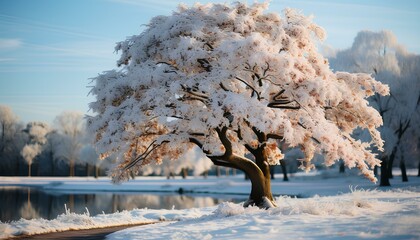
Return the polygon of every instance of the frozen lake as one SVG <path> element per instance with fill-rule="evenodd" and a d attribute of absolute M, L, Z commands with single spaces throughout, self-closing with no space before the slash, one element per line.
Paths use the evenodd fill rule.
<path fill-rule="evenodd" d="M 247 195 L 229 196 L 224 195 L 182 194 L 177 193 L 135 192 L 98 192 L 94 193 L 78 192 L 68 193 L 60 191 L 43 191 L 36 188 L 26 187 L 6 187 L 0 187 L 0 217 L 2 222 L 16 221 L 22 218 L 27 219 L 39 218 L 48 219 L 55 219 L 57 215 L 65 213 L 65 206 L 73 212 L 80 214 L 87 213 L 87 208 L 91 216 L 104 213 L 107 214 L 125 210 L 130 210 L 138 208 L 161 209 L 184 209 L 214 206 L 222 202 L 229 201 L 238 203 L 246 200 Z"/>

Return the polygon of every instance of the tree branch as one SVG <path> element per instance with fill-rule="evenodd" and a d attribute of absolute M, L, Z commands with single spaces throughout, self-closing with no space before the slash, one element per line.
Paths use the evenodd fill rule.
<path fill-rule="evenodd" d="M 188 87 L 183 84 L 181 84 L 181 88 L 182 88 L 184 92 L 188 93 L 196 97 L 198 97 L 204 99 L 204 100 L 208 100 L 209 96 L 204 92 L 203 91 L 199 92 L 198 87 L 196 87 L 196 86 L 192 88 L 190 87 Z"/>
<path fill-rule="evenodd" d="M 244 146 L 251 154 L 255 155 L 255 153 L 256 149 L 255 149 L 248 144 L 245 144 Z"/>
<path fill-rule="evenodd" d="M 316 143 L 321 144 L 321 142 L 317 139 L 315 137 L 311 136 L 311 139 L 315 141 Z M 298 125 L 305 129 L 307 129 L 307 127 L 302 124 L 303 123 L 298 122 Z"/>
<path fill-rule="evenodd" d="M 259 130 L 254 126 L 251 128 L 256 135 L 258 139 L 259 142 L 262 143 L 266 142 L 267 141 L 267 137 L 265 133 Z"/>
<path fill-rule="evenodd" d="M 209 72 L 212 70 L 212 66 L 207 59 L 197 59 L 197 62 L 200 63 L 201 67 L 205 69 L 208 73 Z"/>
<path fill-rule="evenodd" d="M 148 146 L 144 152 L 131 161 L 125 166 L 124 165 L 123 170 L 126 170 L 131 168 L 140 161 L 141 161 L 148 157 L 150 154 L 151 153 L 160 146 L 165 143 L 167 143 L 170 141 L 164 141 L 161 143 L 154 146 L 153 146 L 156 142 L 156 140 L 155 140 Z"/>
<path fill-rule="evenodd" d="M 252 97 L 254 93 L 257 95 L 257 99 L 260 100 L 261 100 L 261 97 L 257 90 L 249 84 L 244 80 L 238 77 L 236 77 L 234 78 L 240 81 L 250 88 L 251 88 L 251 89 L 253 93 L 251 96 Z"/>
<path fill-rule="evenodd" d="M 227 132 L 228 128 L 226 127 L 222 127 L 222 129 L 216 128 L 216 131 L 218 135 L 220 140 L 225 148 L 225 152 L 223 156 L 226 157 L 228 157 L 232 155 L 233 153 L 232 144 L 228 138 L 227 136 Z"/>
<path fill-rule="evenodd" d="M 203 45 L 206 46 L 211 50 L 209 51 L 211 51 L 215 50 L 214 49 L 212 45 L 207 42 Z"/>
<path fill-rule="evenodd" d="M 276 134 L 269 133 L 271 134 L 267 134 L 267 139 L 277 139 L 282 140 L 284 137 L 280 135 Z"/>
<path fill-rule="evenodd" d="M 189 141 L 192 143 L 198 146 L 203 152 L 204 153 L 207 155 L 211 154 L 211 152 L 207 150 L 205 150 L 203 149 L 203 145 L 198 139 L 191 137 L 190 136 Z"/>
<path fill-rule="evenodd" d="M 300 105 L 294 100 L 291 100 L 287 97 L 281 95 L 285 92 L 285 89 L 282 89 L 280 92 L 273 96 L 272 102 L 268 103 L 267 107 L 285 109 L 293 109 L 295 110 L 300 109 Z M 292 103 L 297 103 L 294 105 L 288 105 Z"/>
<path fill-rule="evenodd" d="M 224 83 L 221 83 L 219 84 L 222 89 L 227 92 L 231 91 L 222 84 Z"/>

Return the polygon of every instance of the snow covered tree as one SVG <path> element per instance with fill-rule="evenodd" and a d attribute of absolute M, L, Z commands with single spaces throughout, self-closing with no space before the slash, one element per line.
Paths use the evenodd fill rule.
<path fill-rule="evenodd" d="M 53 129 L 46 136 L 47 141 L 45 145 L 43 146 L 43 150 L 47 155 L 48 159 L 50 160 L 51 170 L 51 175 L 54 176 L 56 175 L 56 171 L 57 153 L 57 149 L 60 142 L 61 137 L 57 130 Z"/>
<path fill-rule="evenodd" d="M 367 97 L 377 93 L 384 95 L 389 93 L 388 87 L 374 80 L 367 74 L 352 74 L 345 72 L 332 72 L 326 59 L 318 52 L 316 44 L 325 37 L 324 30 L 307 17 L 292 9 L 285 9 L 283 16 L 275 13 L 266 13 L 268 3 L 248 5 L 241 3 L 231 5 L 217 4 L 195 5 L 191 8 L 182 5 L 170 16 L 159 16 L 152 19 L 143 32 L 117 44 L 116 50 L 122 53 L 118 63 L 120 68 L 102 73 L 94 79 L 95 85 L 90 92 L 97 98 L 89 105 L 95 114 L 88 121 L 90 131 L 96 134 L 96 146 L 101 158 L 117 153 L 119 162 L 110 174 L 115 182 L 128 180 L 130 171 L 138 172 L 141 167 L 153 162 L 160 163 L 164 160 L 174 160 L 194 146 L 198 146 L 215 165 L 240 169 L 249 176 L 252 184 L 249 200 L 244 204 L 265 207 L 273 206 L 269 166 L 276 164 L 284 157 L 277 145 L 277 140 L 282 138 L 289 147 L 300 146 L 305 155 L 301 167 L 309 171 L 313 166 L 311 160 L 316 152 L 324 154 L 326 166 L 341 158 L 348 167 L 357 167 L 369 179 L 376 181 L 371 168 L 381 163 L 369 149 L 371 143 L 382 149 L 383 142 L 377 129 L 383 122 L 378 112 L 368 105 Z M 350 134 L 358 127 L 368 130 L 373 138 L 371 142 L 363 143 L 354 139 Z M 253 159 L 245 158 L 246 153 L 253 154 Z"/>
<path fill-rule="evenodd" d="M 395 156 L 397 151 L 399 152 L 398 157 L 394 158 L 399 160 L 399 165 L 401 170 L 403 181 L 408 181 L 406 170 L 406 162 L 409 168 L 410 167 L 420 164 L 420 153 L 418 147 L 420 143 L 420 77 L 420 55 L 406 53 L 398 58 L 401 71 L 400 77 L 396 80 L 401 83 L 390 93 L 393 95 L 395 101 L 394 110 L 389 117 L 391 120 L 391 126 L 395 131 L 397 138 L 397 143 L 393 150 Z"/>
<path fill-rule="evenodd" d="M 21 131 L 24 127 L 18 120 L 18 118 L 15 114 L 10 107 L 4 105 L 0 105 L 0 170 L 0 174 L 5 175 L 13 175 L 11 174 L 19 175 L 20 171 L 21 162 L 23 162 L 20 152 L 23 147 L 27 141 L 27 135 Z M 10 171 L 13 169 L 15 171 Z"/>
<path fill-rule="evenodd" d="M 50 130 L 49 131 L 49 127 L 46 123 L 40 122 L 30 122 L 24 130 L 28 135 L 29 137 L 29 143 L 26 144 L 21 151 L 21 154 L 23 158 L 24 158 L 28 165 L 28 175 L 30 178 L 31 174 L 31 167 L 34 159 L 41 153 L 43 149 L 43 145 L 46 144 L 47 140 L 47 135 Z"/>
<path fill-rule="evenodd" d="M 99 157 L 96 152 L 93 146 L 89 144 L 85 144 L 81 149 L 79 158 L 82 163 L 86 163 L 86 171 L 87 169 L 86 175 L 89 176 L 89 166 L 92 165 L 94 166 L 94 174 L 95 178 L 98 178 L 100 165 L 102 161 L 98 159 L 100 158 Z"/>
<path fill-rule="evenodd" d="M 56 117 L 55 122 L 56 127 L 59 134 L 59 139 L 56 139 L 57 142 L 56 157 L 64 160 L 68 162 L 70 170 L 69 172 L 69 176 L 75 176 L 75 164 L 79 159 L 80 155 L 80 151 L 82 147 L 82 141 L 84 137 L 85 131 L 85 123 L 83 118 L 83 114 L 79 112 L 70 111 L 66 111 Z"/>
<path fill-rule="evenodd" d="M 79 152 L 79 163 L 84 163 L 86 168 L 86 176 L 89 176 L 92 165 L 94 169 L 94 175 L 96 179 L 97 177 L 98 179 L 100 166 L 104 161 L 100 159 L 93 145 L 93 141 L 94 135 L 88 134 L 83 133 L 81 139 L 79 140 L 81 145 L 81 148 Z"/>
<path fill-rule="evenodd" d="M 0 153 L 3 155 L 6 150 L 7 149 L 9 140 L 13 137 L 13 130 L 14 126 L 17 122 L 18 118 L 9 107 L 4 105 L 0 105 Z"/>
<path fill-rule="evenodd" d="M 11 134 L 13 126 L 17 123 L 18 117 L 15 115 L 10 107 L 4 105 L 0 105 L 0 145 L 0 151 L 2 154 L 5 149 L 7 144 L 7 139 L 13 134 Z"/>
<path fill-rule="evenodd" d="M 419 141 L 415 136 L 420 133 L 420 128 L 418 119 L 419 115 L 418 111 L 420 103 L 420 56 L 408 53 L 403 46 L 399 44 L 396 37 L 392 32 L 386 31 L 377 32 L 363 31 L 358 33 L 351 48 L 337 52 L 336 57 L 330 59 L 331 66 L 336 70 L 343 71 L 370 73 L 378 80 L 389 85 L 391 89 L 391 96 L 381 96 L 377 93 L 369 99 L 371 103 L 379 112 L 384 120 L 384 127 L 380 128 L 381 134 L 386 143 L 384 152 L 380 154 L 381 161 L 381 186 L 390 186 L 388 178 L 392 178 L 392 169 L 394 160 L 400 151 L 399 158 L 403 177 L 405 174 L 405 159 L 409 159 L 416 162 L 418 158 L 414 154 L 416 142 Z M 412 141 L 412 146 L 408 147 Z"/>

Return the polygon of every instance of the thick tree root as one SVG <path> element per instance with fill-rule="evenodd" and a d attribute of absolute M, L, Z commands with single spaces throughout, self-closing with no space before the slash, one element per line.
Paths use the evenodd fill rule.
<path fill-rule="evenodd" d="M 270 200 L 268 197 L 264 196 L 265 197 L 262 197 L 260 201 L 256 201 L 251 199 L 249 199 L 242 205 L 245 207 L 256 206 L 262 209 L 266 209 L 273 208 L 277 207 L 277 205 L 275 201 L 274 200 Z"/>

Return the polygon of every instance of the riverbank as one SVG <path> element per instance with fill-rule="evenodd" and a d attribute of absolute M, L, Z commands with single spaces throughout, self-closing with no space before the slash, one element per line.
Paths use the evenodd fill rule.
<path fill-rule="evenodd" d="M 106 236 L 117 231 L 123 230 L 131 227 L 144 226 L 142 225 L 155 224 L 153 223 L 144 223 L 140 224 L 126 225 L 111 227 L 97 228 L 93 229 L 81 230 L 71 230 L 59 232 L 50 233 L 33 235 L 28 235 L 16 237 L 10 239 L 17 240 L 46 240 L 50 239 L 71 240 L 100 240 L 105 239 Z"/>

